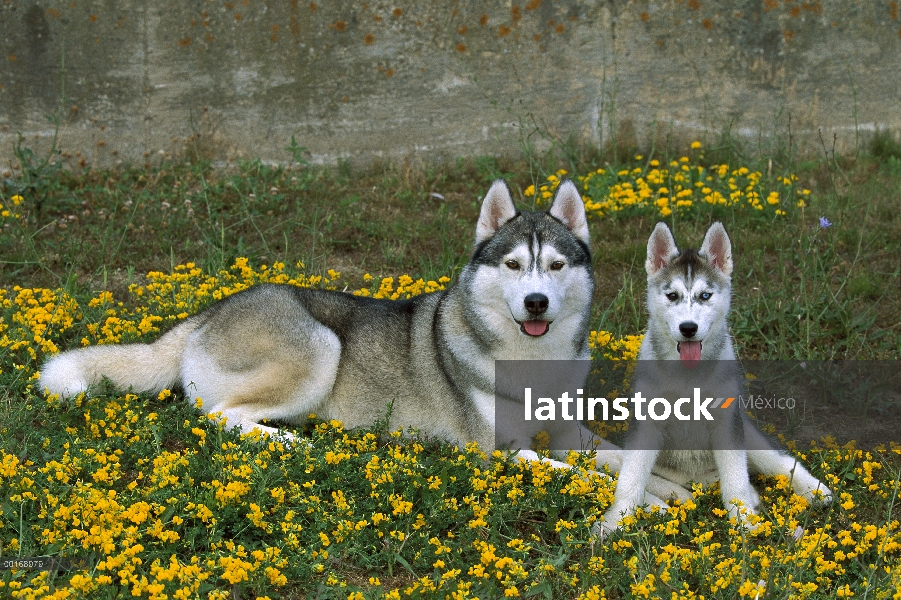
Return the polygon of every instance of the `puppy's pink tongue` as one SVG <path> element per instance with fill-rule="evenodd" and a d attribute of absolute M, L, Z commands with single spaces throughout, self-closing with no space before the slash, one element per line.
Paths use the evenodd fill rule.
<path fill-rule="evenodd" d="M 701 358 L 701 353 L 702 343 L 699 341 L 684 341 L 679 343 L 679 350 L 680 358 L 684 366 L 688 368 L 693 368 L 697 365 Z"/>
<path fill-rule="evenodd" d="M 532 336 L 541 336 L 547 331 L 548 327 L 548 323 L 546 321 L 532 320 L 524 321 L 523 324 L 526 333 Z"/>

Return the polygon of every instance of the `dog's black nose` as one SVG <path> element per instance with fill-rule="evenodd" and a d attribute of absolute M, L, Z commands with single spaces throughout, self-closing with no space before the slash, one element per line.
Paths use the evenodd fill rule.
<path fill-rule="evenodd" d="M 526 309 L 533 315 L 539 315 L 545 312 L 549 305 L 549 300 L 544 294 L 536 293 L 532 293 L 525 297 L 524 302 Z"/>
<path fill-rule="evenodd" d="M 679 329 L 683 336 L 687 338 L 691 338 L 697 333 L 698 327 L 697 323 L 691 322 L 684 322 L 679 325 Z"/>

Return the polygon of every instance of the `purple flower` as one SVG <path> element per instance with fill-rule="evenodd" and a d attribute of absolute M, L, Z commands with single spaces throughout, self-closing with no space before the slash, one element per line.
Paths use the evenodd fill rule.
<path fill-rule="evenodd" d="M 825 216 L 819 218 L 819 222 L 821 227 L 823 228 L 827 228 L 833 225 L 833 223 L 829 221 Z"/>

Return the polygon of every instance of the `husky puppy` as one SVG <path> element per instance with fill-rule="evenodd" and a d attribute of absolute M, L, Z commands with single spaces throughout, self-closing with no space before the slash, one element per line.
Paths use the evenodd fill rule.
<path fill-rule="evenodd" d="M 640 349 L 634 387 L 648 398 L 678 398 L 689 394 L 672 375 L 679 368 L 699 371 L 691 377 L 692 384 L 713 390 L 723 398 L 738 398 L 743 389 L 744 375 L 738 365 L 727 323 L 731 294 L 732 253 L 730 240 L 721 223 L 716 222 L 708 229 L 700 250 L 679 250 L 669 229 L 664 223 L 658 223 L 648 241 L 646 267 L 648 285 L 647 300 L 649 324 Z M 684 487 L 691 481 L 706 483 L 719 479 L 724 504 L 740 522 L 747 522 L 742 513 L 756 513 L 760 499 L 750 482 L 749 472 L 790 477 L 793 491 L 815 504 L 831 501 L 831 491 L 806 470 L 794 457 L 774 448 L 741 409 L 737 401 L 723 409 L 717 408 L 715 421 L 701 422 L 674 419 L 633 421 L 636 426 L 621 455 L 621 466 L 613 504 L 607 511 L 602 527 L 606 532 L 615 531 L 619 520 L 641 504 L 643 495 L 653 472 Z M 615 469 L 618 457 L 615 452 L 607 452 L 604 459 Z"/>

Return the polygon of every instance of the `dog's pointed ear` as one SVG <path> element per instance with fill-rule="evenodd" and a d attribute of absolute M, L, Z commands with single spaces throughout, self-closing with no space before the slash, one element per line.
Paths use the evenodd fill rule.
<path fill-rule="evenodd" d="M 730 240 L 721 222 L 716 221 L 712 224 L 706 234 L 702 246 L 700 250 L 700 254 L 707 259 L 710 264 L 726 275 L 730 275 L 733 269 L 732 253 Z"/>
<path fill-rule="evenodd" d="M 476 241 L 477 245 L 490 238 L 499 230 L 502 225 L 518 214 L 506 183 L 503 179 L 496 179 L 484 198 L 476 230 Z"/>
<path fill-rule="evenodd" d="M 667 225 L 663 222 L 658 222 L 649 239 L 647 248 L 646 271 L 649 276 L 653 275 L 666 266 L 679 252 L 672 234 Z"/>
<path fill-rule="evenodd" d="M 549 214 L 559 220 L 579 239 L 589 246 L 589 232 L 584 203 L 574 183 L 565 178 L 559 185 L 550 209 Z"/>

